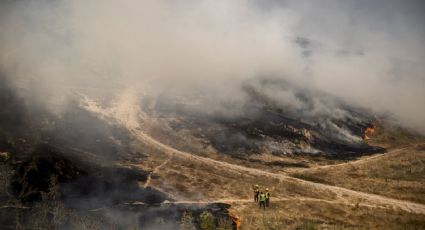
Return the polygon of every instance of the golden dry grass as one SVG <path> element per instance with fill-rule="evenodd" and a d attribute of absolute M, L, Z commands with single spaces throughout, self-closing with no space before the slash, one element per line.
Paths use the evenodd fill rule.
<path fill-rule="evenodd" d="M 423 215 L 409 213 L 398 210 L 374 208 L 360 205 L 359 206 L 353 205 L 329 203 L 318 201 L 309 201 L 289 200 L 287 201 L 272 201 L 270 208 L 265 211 L 261 210 L 253 203 L 242 205 L 235 203 L 232 209 L 237 213 L 242 216 L 242 223 L 241 230 L 284 229 L 423 229 L 425 226 L 425 216 Z"/>
<path fill-rule="evenodd" d="M 389 206 L 384 208 L 375 206 L 356 198 L 344 197 L 345 202 L 341 202 L 332 191 L 316 190 L 293 181 L 276 179 L 261 175 L 253 175 L 212 165 L 177 157 L 172 157 L 165 167 L 156 174 L 151 184 L 179 200 L 195 200 L 202 201 L 233 200 L 232 205 L 232 211 L 242 218 L 242 229 L 368 229 L 424 229 L 425 215 L 411 213 Z M 417 202 L 422 202 L 424 172 L 423 165 L 425 157 L 425 150 L 423 146 L 384 155 L 357 163 L 342 164 L 325 168 L 296 169 L 297 176 L 320 183 L 331 184 L 369 193 L 374 193 L 399 199 L 405 199 Z M 252 197 L 252 184 L 260 184 L 261 188 L 269 187 L 273 195 L 284 199 L 274 202 L 272 207 L 264 213 L 259 211 L 257 205 L 249 201 Z M 254 168 L 261 168 L 268 171 L 285 173 L 281 169 L 272 169 L 259 165 Z M 396 185 L 393 180 L 398 180 Z"/>
<path fill-rule="evenodd" d="M 364 192 L 377 194 L 398 199 L 408 200 L 414 202 L 425 203 L 425 153 L 424 144 L 419 146 L 392 153 L 385 154 L 381 156 L 362 161 L 322 168 L 321 167 L 303 170 L 299 170 L 297 173 L 293 173 L 293 176 L 304 179 L 321 183 L 329 184 Z"/>

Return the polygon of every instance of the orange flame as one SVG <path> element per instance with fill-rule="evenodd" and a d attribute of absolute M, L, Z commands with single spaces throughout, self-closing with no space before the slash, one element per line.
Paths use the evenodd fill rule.
<path fill-rule="evenodd" d="M 241 224 L 241 219 L 234 214 L 233 213 L 229 213 L 230 218 L 231 218 L 233 223 L 236 227 L 237 230 L 240 228 Z"/>
<path fill-rule="evenodd" d="M 370 139 L 371 138 L 367 135 L 371 135 L 375 132 L 375 128 L 373 127 L 367 127 L 364 132 L 364 140 L 366 141 Z"/>

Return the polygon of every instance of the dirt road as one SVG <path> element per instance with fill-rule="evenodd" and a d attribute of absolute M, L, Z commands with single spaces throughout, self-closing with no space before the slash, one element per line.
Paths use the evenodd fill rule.
<path fill-rule="evenodd" d="M 385 153 L 381 153 L 370 156 L 363 157 L 360 159 L 352 161 L 337 164 L 323 165 L 308 168 L 308 170 L 317 169 L 324 169 L 337 167 L 349 165 L 366 163 L 367 162 L 371 160 L 387 157 L 388 155 L 400 152 L 409 149 L 417 147 L 425 144 L 425 142 L 415 144 L 411 145 L 389 151 Z M 301 172 L 306 169 L 303 169 L 297 170 Z"/>
<path fill-rule="evenodd" d="M 348 196 L 362 199 L 370 202 L 378 206 L 385 206 L 390 205 L 395 208 L 399 208 L 409 212 L 425 214 L 425 205 L 386 197 L 374 194 L 372 194 L 356 191 L 340 187 L 322 184 L 308 181 L 292 177 L 286 175 L 273 173 L 254 168 L 250 168 L 225 162 L 215 160 L 208 158 L 198 156 L 172 148 L 172 147 L 165 145 L 152 138 L 141 131 L 131 130 L 131 131 L 137 138 L 145 143 L 155 146 L 160 150 L 172 155 L 190 160 L 196 161 L 211 165 L 218 166 L 240 172 L 248 173 L 254 175 L 263 175 L 282 180 L 294 181 L 317 190 L 330 190 L 338 195 L 339 199 Z"/>

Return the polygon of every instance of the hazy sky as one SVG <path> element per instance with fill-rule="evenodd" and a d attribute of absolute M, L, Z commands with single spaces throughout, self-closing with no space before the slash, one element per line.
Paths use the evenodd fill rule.
<path fill-rule="evenodd" d="M 109 87 L 115 84 L 145 87 L 148 85 L 156 91 L 175 91 L 206 87 L 222 97 L 238 97 L 240 84 L 246 80 L 260 76 L 270 76 L 284 79 L 305 87 L 324 91 L 335 95 L 350 103 L 361 105 L 379 112 L 390 112 L 404 125 L 425 133 L 425 2 L 418 0 L 347 0 L 289 1 L 255 0 L 246 1 L 234 0 L 181 1 L 159 0 L 152 1 L 126 0 L 119 1 L 105 0 L 45 1 L 3 0 L 0 4 L 0 73 L 10 78 L 30 82 L 27 87 L 41 87 L 37 92 L 63 93 L 56 85 L 86 85 L 100 87 Z"/>

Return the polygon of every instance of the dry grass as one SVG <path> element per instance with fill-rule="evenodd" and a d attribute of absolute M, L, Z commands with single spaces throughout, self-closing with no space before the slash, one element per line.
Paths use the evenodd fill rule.
<path fill-rule="evenodd" d="M 361 206 L 338 204 L 333 204 L 316 201 L 304 201 L 291 200 L 287 201 L 272 202 L 270 208 L 265 211 L 259 209 L 255 203 L 242 206 L 235 203 L 232 210 L 242 216 L 242 223 L 241 230 L 280 229 L 423 229 L 425 226 L 425 216 L 405 212 L 398 210 L 393 210 L 374 208 L 365 206 Z"/>
<path fill-rule="evenodd" d="M 424 137 L 415 133 L 413 133 L 398 126 L 391 125 L 391 123 L 383 121 L 375 123 L 375 131 L 372 136 L 371 140 L 368 142 L 372 145 L 375 145 L 383 147 L 388 149 L 399 148 L 404 146 L 408 146 L 414 143 L 419 143 L 425 141 Z"/>
<path fill-rule="evenodd" d="M 175 156 L 153 177 L 151 184 L 179 200 L 204 201 L 229 200 L 234 199 L 238 201 L 232 203 L 232 211 L 242 219 L 242 229 L 415 229 L 424 229 L 425 215 L 413 214 L 401 210 L 382 206 L 378 207 L 368 202 L 349 197 L 338 198 L 332 190 L 315 190 L 310 186 L 289 180 L 281 180 L 261 175 L 250 174 Z M 425 161 L 425 148 L 421 146 L 417 148 L 385 155 L 366 161 L 337 165 L 325 168 L 314 167 L 318 165 L 341 163 L 341 162 L 320 159 L 317 163 L 311 158 L 277 158 L 273 156 L 264 156 L 257 158 L 252 162 L 232 159 L 218 156 L 214 154 L 212 158 L 266 171 L 279 173 L 294 172 L 295 176 L 320 183 L 335 185 L 369 193 L 374 193 L 390 197 L 424 203 Z M 269 187 L 273 197 L 285 198 L 286 200 L 275 201 L 270 209 L 262 213 L 255 204 L 249 201 L 252 197 L 252 188 L 253 184 L 259 184 L 262 188 Z M 297 168 L 293 170 L 288 170 L 283 167 L 269 167 L 262 163 L 277 161 L 293 163 L 301 162 L 313 168 Z M 147 162 L 158 165 L 165 160 L 164 155 L 148 154 Z M 416 142 L 407 142 L 406 138 L 398 144 L 405 146 Z M 381 137 L 380 142 L 388 141 L 388 137 Z"/>
<path fill-rule="evenodd" d="M 175 157 L 162 170 L 158 172 L 158 177 L 152 180 L 152 185 L 155 186 L 179 199 L 204 200 L 253 199 L 253 194 L 252 185 L 259 184 L 262 189 L 269 188 L 274 197 L 302 197 L 326 199 L 331 200 L 335 198 L 335 194 L 329 191 L 317 191 L 300 184 L 294 181 L 286 180 L 281 180 L 261 175 L 254 175 L 227 169 L 218 166 L 208 165 L 201 162 L 189 161 Z"/>
<path fill-rule="evenodd" d="M 293 174 L 296 177 L 316 182 L 329 184 L 365 192 L 377 194 L 394 198 L 412 201 L 414 202 L 425 203 L 425 151 L 421 145 L 415 148 L 410 148 L 402 151 L 386 154 L 382 156 L 365 161 L 340 165 L 332 167 L 311 169 L 303 170 Z"/>

